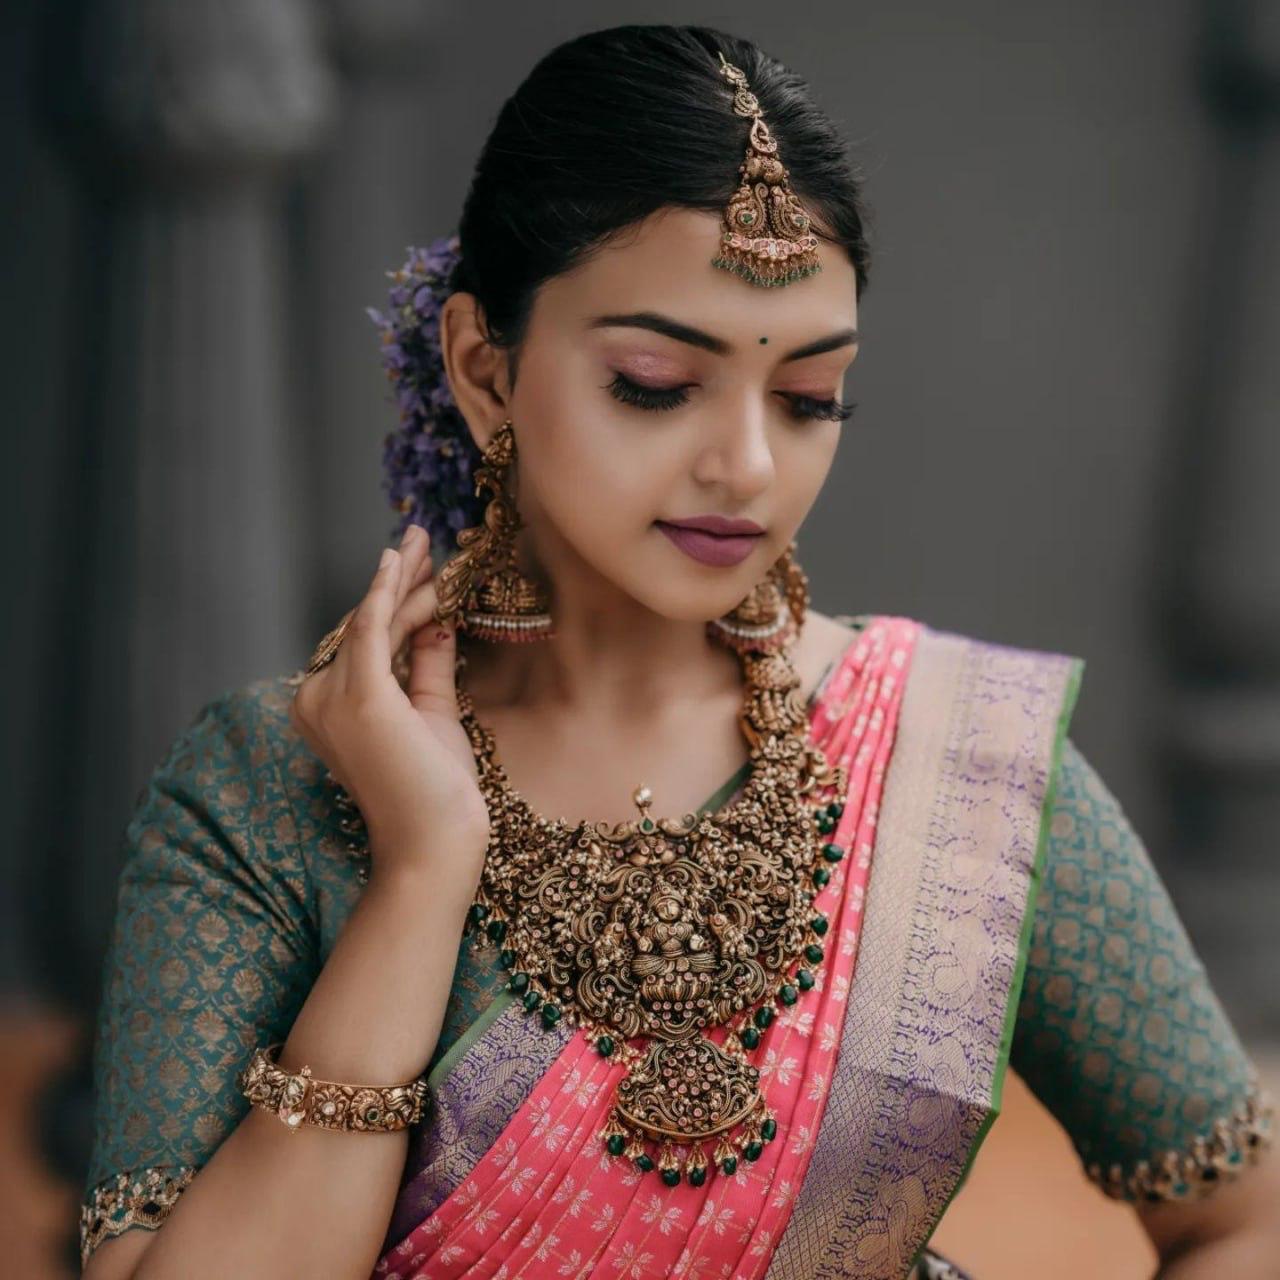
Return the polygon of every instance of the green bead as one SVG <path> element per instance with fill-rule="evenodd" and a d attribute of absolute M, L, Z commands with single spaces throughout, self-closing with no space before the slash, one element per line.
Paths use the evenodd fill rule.
<path fill-rule="evenodd" d="M 672 1187 L 679 1185 L 682 1177 L 678 1168 L 669 1168 L 663 1170 L 661 1176 L 665 1185 Z"/>
<path fill-rule="evenodd" d="M 509 949 L 505 949 L 500 952 L 499 961 L 502 968 L 507 969 L 513 969 L 516 963 L 517 959 L 516 953 Z"/>
<path fill-rule="evenodd" d="M 541 996 L 535 991 L 531 989 L 524 994 L 523 1003 L 526 1012 L 532 1013 L 539 1007 L 542 1002 Z"/>
<path fill-rule="evenodd" d="M 743 1154 L 746 1159 L 753 1162 L 759 1159 L 763 1151 L 763 1144 L 758 1141 L 751 1141 L 744 1149 Z"/>
<path fill-rule="evenodd" d="M 829 920 L 823 915 L 819 914 L 812 918 L 810 922 L 810 927 L 813 932 L 819 936 L 823 936 L 827 933 L 829 926 Z"/>
<path fill-rule="evenodd" d="M 827 885 L 830 879 L 830 873 L 825 867 L 818 867 L 813 871 L 812 876 L 813 883 L 818 887 L 821 888 Z"/>
<path fill-rule="evenodd" d="M 825 954 L 823 948 L 816 944 L 811 943 L 806 946 L 804 952 L 805 958 L 811 963 L 816 965 L 821 962 Z"/>
<path fill-rule="evenodd" d="M 608 1137 L 606 1145 L 610 1154 L 614 1156 L 621 1156 L 625 1149 L 626 1142 L 624 1136 L 616 1134 Z"/>
<path fill-rule="evenodd" d="M 761 1125 L 761 1135 L 765 1142 L 772 1141 L 777 1132 L 777 1126 L 776 1122 L 773 1118 L 769 1118 Z"/>
<path fill-rule="evenodd" d="M 775 1012 L 773 1008 L 766 1005 L 758 1009 L 754 1016 L 754 1023 L 762 1030 L 767 1029 L 773 1021 L 775 1016 Z"/>
<path fill-rule="evenodd" d="M 641 1154 L 635 1158 L 634 1164 L 643 1172 L 651 1171 L 654 1167 L 654 1163 L 651 1157 L 646 1154 Z"/>
<path fill-rule="evenodd" d="M 755 1049 L 760 1044 L 760 1038 L 759 1031 L 753 1027 L 746 1027 L 739 1032 L 739 1038 L 744 1047 L 749 1050 Z"/>
<path fill-rule="evenodd" d="M 822 854 L 823 858 L 828 862 L 837 863 L 844 857 L 844 849 L 836 843 L 827 843 L 823 845 Z"/>
<path fill-rule="evenodd" d="M 505 937 L 507 929 L 506 922 L 499 919 L 489 920 L 486 930 L 488 937 L 495 943 L 501 943 Z"/>
<path fill-rule="evenodd" d="M 721 1170 L 726 1175 L 732 1175 L 736 1172 L 737 1166 L 737 1161 L 736 1157 L 730 1156 L 724 1159 L 721 1164 Z"/>
<path fill-rule="evenodd" d="M 544 1027 L 551 1030 L 560 1019 L 562 1013 L 557 1006 L 549 1002 L 543 1005 L 541 1012 L 541 1016 Z"/>
<path fill-rule="evenodd" d="M 613 1054 L 615 1047 L 614 1041 L 607 1035 L 601 1035 L 596 1042 L 596 1046 L 599 1053 L 604 1057 L 608 1057 Z"/>
<path fill-rule="evenodd" d="M 837 801 L 829 803 L 826 812 L 834 818 L 838 818 L 843 814 L 844 806 L 842 802 Z"/>
<path fill-rule="evenodd" d="M 798 985 L 802 991 L 807 991 L 812 989 L 815 984 L 815 976 L 809 969 L 802 968 L 797 971 L 796 978 Z"/>
<path fill-rule="evenodd" d="M 469 910 L 469 918 L 472 924 L 477 926 L 481 925 L 489 914 L 489 908 L 483 904 L 477 903 L 471 906 Z"/>
<path fill-rule="evenodd" d="M 798 998 L 798 990 L 794 985 L 788 984 L 784 984 L 779 991 L 778 996 L 784 1005 L 791 1006 L 795 1004 Z"/>
<path fill-rule="evenodd" d="M 835 823 L 833 819 L 829 817 L 824 813 L 820 813 L 817 822 L 817 829 L 822 834 L 829 834 L 835 827 Z"/>
<path fill-rule="evenodd" d="M 522 972 L 515 972 L 508 981 L 508 988 L 515 994 L 521 994 L 528 990 L 529 984 L 529 979 L 528 975 Z"/>
<path fill-rule="evenodd" d="M 688 1180 L 691 1186 L 698 1187 L 702 1186 L 705 1182 L 706 1178 L 706 1167 L 694 1166 L 689 1168 L 687 1172 Z"/>

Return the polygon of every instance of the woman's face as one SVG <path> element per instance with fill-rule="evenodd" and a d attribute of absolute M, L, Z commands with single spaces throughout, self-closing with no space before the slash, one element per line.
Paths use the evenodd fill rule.
<path fill-rule="evenodd" d="M 821 272 L 781 288 L 760 288 L 710 265 L 719 245 L 720 219 L 706 212 L 663 210 L 538 291 L 507 406 L 517 443 L 517 502 L 533 554 L 555 585 L 558 572 L 586 570 L 665 618 L 706 621 L 730 610 L 762 579 L 796 533 L 825 481 L 840 437 L 844 374 L 856 355 L 855 274 L 843 250 L 820 243 Z M 711 514 L 754 522 L 764 532 L 737 547 L 746 554 L 735 563 L 708 563 L 687 552 L 663 530 L 662 523 Z M 721 542 L 710 545 L 711 554 L 733 549 Z"/>

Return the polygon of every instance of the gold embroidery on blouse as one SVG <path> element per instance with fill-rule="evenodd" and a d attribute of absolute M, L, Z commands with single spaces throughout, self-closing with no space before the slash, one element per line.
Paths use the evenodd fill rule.
<path fill-rule="evenodd" d="M 194 1178 L 196 1170 L 188 1166 L 167 1166 L 122 1172 L 98 1185 L 80 1209 L 80 1255 L 82 1269 L 95 1248 L 106 1238 L 117 1236 L 134 1226 L 156 1231 L 167 1217 L 181 1193 Z"/>
<path fill-rule="evenodd" d="M 1113 1164 L 1104 1172 L 1097 1162 L 1087 1165 L 1086 1173 L 1110 1198 L 1151 1201 L 1201 1199 L 1225 1182 L 1234 1179 L 1247 1166 L 1255 1163 L 1273 1140 L 1274 1099 L 1254 1081 L 1246 1097 L 1229 1118 L 1215 1119 L 1211 1134 L 1196 1136 L 1189 1151 L 1167 1150 L 1153 1162 L 1140 1160 L 1128 1174 L 1120 1164 Z"/>

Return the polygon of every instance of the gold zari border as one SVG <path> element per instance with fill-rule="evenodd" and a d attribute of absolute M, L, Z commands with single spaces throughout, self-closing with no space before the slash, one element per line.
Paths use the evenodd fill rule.
<path fill-rule="evenodd" d="M 1242 1102 L 1229 1117 L 1215 1120 L 1210 1134 L 1197 1136 L 1188 1151 L 1168 1150 L 1153 1161 L 1140 1160 L 1129 1173 L 1120 1164 L 1112 1164 L 1105 1172 L 1096 1161 L 1086 1167 L 1087 1176 L 1112 1198 L 1134 1201 L 1199 1200 L 1255 1163 L 1273 1140 L 1274 1099 L 1255 1082 Z"/>
<path fill-rule="evenodd" d="M 195 1177 L 196 1169 L 188 1166 L 167 1166 L 122 1172 L 96 1186 L 81 1208 L 79 1228 L 81 1267 L 85 1266 L 91 1254 L 104 1239 L 117 1236 L 134 1226 L 155 1231 L 165 1220 L 179 1196 Z"/>

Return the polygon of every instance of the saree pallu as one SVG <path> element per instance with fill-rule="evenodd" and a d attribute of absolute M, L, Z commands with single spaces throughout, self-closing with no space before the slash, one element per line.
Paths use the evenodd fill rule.
<path fill-rule="evenodd" d="M 561 1025 L 547 1032 L 504 992 L 431 1073 L 432 1108 L 412 1137 L 405 1173 L 375 1276 L 383 1280 L 572 1277 L 731 1277 L 747 1280 L 904 1280 L 908 1275 L 961 1276 L 925 1246 L 999 1110 L 1058 761 L 1083 666 L 1076 658 L 984 643 L 895 616 L 873 617 L 828 676 L 810 711 L 810 737 L 849 770 L 844 809 L 833 839 L 849 851 L 813 904 L 832 921 L 815 987 L 774 1019 L 751 1056 L 777 1123 L 777 1137 L 732 1177 L 714 1170 L 702 1187 L 670 1186 L 606 1152 L 600 1136 L 623 1068 L 599 1055 L 584 1035 Z M 723 1027 L 706 1034 L 722 1044 Z"/>

